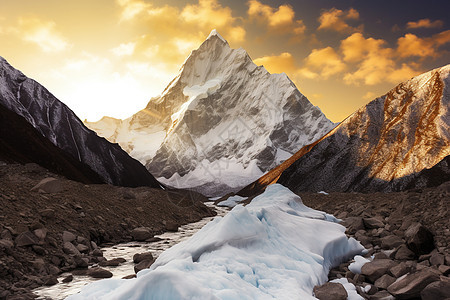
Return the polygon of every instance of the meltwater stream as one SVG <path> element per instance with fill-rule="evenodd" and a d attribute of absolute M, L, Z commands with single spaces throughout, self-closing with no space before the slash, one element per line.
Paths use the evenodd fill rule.
<path fill-rule="evenodd" d="M 213 218 L 207 217 L 197 222 L 180 226 L 178 232 L 169 232 L 156 236 L 162 240 L 150 243 L 142 242 L 132 242 L 120 244 L 114 246 L 102 248 L 103 256 L 108 260 L 116 258 L 123 258 L 127 261 L 115 267 L 101 267 L 113 273 L 113 278 L 118 279 L 128 275 L 134 274 L 134 269 L 133 256 L 138 253 L 151 252 L 155 259 L 164 251 L 190 237 L 198 231 Z M 33 292 L 39 297 L 36 299 L 64 299 L 69 296 L 78 293 L 86 284 L 103 279 L 95 279 L 88 276 L 84 276 L 74 275 L 72 281 L 68 283 L 61 283 L 64 278 L 72 273 L 64 273 L 59 276 L 58 280 L 60 283 L 53 286 L 37 288 Z M 211 201 L 205 204 L 216 209 L 217 216 L 223 216 L 228 212 L 228 208 L 214 206 Z"/>

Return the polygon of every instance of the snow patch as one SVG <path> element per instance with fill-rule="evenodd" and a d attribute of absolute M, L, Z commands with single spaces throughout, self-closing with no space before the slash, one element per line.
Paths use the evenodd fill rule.
<path fill-rule="evenodd" d="M 361 274 L 361 269 L 363 265 L 371 261 L 359 255 L 356 255 L 354 258 L 354 262 L 351 263 L 348 267 L 348 268 L 352 273 L 357 274 Z"/>
<path fill-rule="evenodd" d="M 218 33 L 216 29 L 213 29 L 210 33 L 207 38 L 207 40 L 214 36 L 216 36 L 220 38 L 223 42 L 227 43 L 227 41 Z"/>
<path fill-rule="evenodd" d="M 217 217 L 189 239 L 171 248 L 160 255 L 151 268 L 139 272 L 136 279 L 122 280 L 102 280 L 87 286 L 78 294 L 67 298 L 72 300 L 83 299 L 132 299 L 136 300 L 155 299 L 315 299 L 312 295 L 313 287 L 325 283 L 330 268 L 360 252 L 364 249 L 356 240 L 346 237 L 344 227 L 336 223 L 336 218 L 323 212 L 306 207 L 298 196 L 279 184 L 275 184 L 268 187 L 265 192 L 257 197 L 247 206 L 237 205 L 224 217 Z"/>
<path fill-rule="evenodd" d="M 234 196 L 232 196 L 221 202 L 217 204 L 218 206 L 227 207 L 235 207 L 238 203 L 243 201 L 247 199 L 247 197 L 243 197 L 236 195 Z"/>
<path fill-rule="evenodd" d="M 342 278 L 338 279 L 335 279 L 330 282 L 337 283 L 339 283 L 343 285 L 343 286 L 346 290 L 348 295 L 347 300 L 364 300 L 364 298 L 359 295 L 356 290 L 356 288 L 352 283 L 348 282 L 347 278 Z"/>

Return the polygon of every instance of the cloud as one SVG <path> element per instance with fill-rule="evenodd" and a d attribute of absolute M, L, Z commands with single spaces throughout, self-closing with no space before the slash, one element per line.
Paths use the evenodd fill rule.
<path fill-rule="evenodd" d="M 399 57 L 436 57 L 440 54 L 438 50 L 439 47 L 450 42 L 450 30 L 447 30 L 427 38 L 420 38 L 414 34 L 408 33 L 404 36 L 399 38 L 397 41 L 398 46 L 397 50 Z"/>
<path fill-rule="evenodd" d="M 341 72 L 345 70 L 346 66 L 340 57 L 335 51 L 334 49 L 330 47 L 319 49 L 313 49 L 309 56 L 305 60 L 305 67 L 299 70 L 299 75 L 308 78 L 316 78 L 320 75 L 323 79 L 327 79 L 331 76 Z"/>
<path fill-rule="evenodd" d="M 150 5 L 140 0 L 117 0 L 118 4 L 123 7 L 121 14 L 120 20 L 123 21 L 131 20 L 132 19 L 149 8 L 150 8 Z"/>
<path fill-rule="evenodd" d="M 127 43 L 123 43 L 116 47 L 110 50 L 112 51 L 114 55 L 119 56 L 129 56 L 133 54 L 137 43 L 131 42 Z"/>
<path fill-rule="evenodd" d="M 302 20 L 295 20 L 295 12 L 291 6 L 286 4 L 285 5 L 281 5 L 277 8 L 272 7 L 268 5 L 263 4 L 256 0 L 251 0 L 247 3 L 249 7 L 247 12 L 250 19 L 258 21 L 262 23 L 266 24 L 267 28 L 273 33 L 291 33 L 295 35 L 301 35 L 305 32 L 306 28 Z"/>
<path fill-rule="evenodd" d="M 10 32 L 15 31 L 19 35 L 22 40 L 31 43 L 35 44 L 41 48 L 41 50 L 47 53 L 51 53 L 64 51 L 70 47 L 70 45 L 66 38 L 61 35 L 56 29 L 56 24 L 51 21 L 46 21 L 36 18 L 19 18 L 18 27 Z"/>
<path fill-rule="evenodd" d="M 353 27 L 346 23 L 349 20 L 359 20 L 359 12 L 352 8 L 346 11 L 340 10 L 335 8 L 331 8 L 333 9 L 323 11 L 318 19 L 320 26 L 317 28 L 320 30 L 332 30 L 343 33 L 362 32 L 363 30 L 363 24 L 357 27 Z"/>
<path fill-rule="evenodd" d="M 261 57 L 254 60 L 255 64 L 259 65 L 263 65 L 270 73 L 291 73 L 296 71 L 295 62 L 294 58 L 291 53 L 286 52 L 279 55 L 267 56 Z"/>
<path fill-rule="evenodd" d="M 363 97 L 363 99 L 367 100 L 371 100 L 375 98 L 376 94 L 374 92 L 368 91 Z"/>
<path fill-rule="evenodd" d="M 387 44 L 384 40 L 380 39 L 366 38 L 360 33 L 355 33 L 341 41 L 340 49 L 346 62 L 352 63 L 352 71 L 345 74 L 343 78 L 346 84 L 358 84 L 363 83 L 367 85 L 375 85 L 384 82 L 389 82 L 396 83 L 407 79 L 419 73 L 416 69 L 418 65 L 403 63 L 399 68 L 396 60 L 397 58 L 395 50 L 386 46 Z"/>
<path fill-rule="evenodd" d="M 441 28 L 443 25 L 443 21 L 439 20 L 432 21 L 429 19 L 421 19 L 415 22 L 412 21 L 407 23 L 406 28 L 408 29 L 427 28 Z"/>

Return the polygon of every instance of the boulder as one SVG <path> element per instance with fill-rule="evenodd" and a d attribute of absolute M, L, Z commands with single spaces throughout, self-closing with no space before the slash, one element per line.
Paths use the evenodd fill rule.
<path fill-rule="evenodd" d="M 389 270 L 389 273 L 393 275 L 396 278 L 398 278 L 407 273 L 411 271 L 411 264 L 409 264 L 406 262 L 401 262 L 401 263 L 393 267 Z"/>
<path fill-rule="evenodd" d="M 414 273 L 408 274 L 400 278 L 394 283 L 387 288 L 388 292 L 395 296 L 395 297 L 399 299 L 403 299 L 418 298 L 423 289 L 431 283 L 439 280 L 439 276 L 429 268 L 426 268 Z"/>
<path fill-rule="evenodd" d="M 126 262 L 126 260 L 122 258 L 113 258 L 115 259 L 107 260 L 99 262 L 99 265 L 103 267 L 110 266 L 117 266 L 121 264 L 122 263 Z"/>
<path fill-rule="evenodd" d="M 34 245 L 38 244 L 39 243 L 39 239 L 31 232 L 29 230 L 18 235 L 15 240 L 16 245 L 19 247 Z"/>
<path fill-rule="evenodd" d="M 152 237 L 153 235 L 150 229 L 146 227 L 140 227 L 136 228 L 131 231 L 131 235 L 135 241 L 144 241 Z"/>
<path fill-rule="evenodd" d="M 395 259 L 398 260 L 411 260 L 415 258 L 416 257 L 415 253 L 410 250 L 405 244 L 402 244 L 398 249 L 395 254 Z"/>
<path fill-rule="evenodd" d="M 403 240 L 399 237 L 395 235 L 387 235 L 389 236 L 382 237 L 381 240 L 381 248 L 384 249 L 393 249 L 403 244 Z"/>
<path fill-rule="evenodd" d="M 420 256 L 420 255 L 428 253 L 434 249 L 434 241 L 433 234 L 425 227 L 419 223 L 414 223 L 408 227 L 408 228 L 405 232 L 405 237 L 406 243 L 409 249 L 413 251 L 416 255 Z"/>
<path fill-rule="evenodd" d="M 0 250 L 5 249 L 10 249 L 14 247 L 14 245 L 12 241 L 5 239 L 0 239 Z"/>
<path fill-rule="evenodd" d="M 154 259 L 152 253 L 150 252 L 147 252 L 143 253 L 138 253 L 133 256 L 133 262 L 137 264 L 144 260 L 152 260 Z"/>
<path fill-rule="evenodd" d="M 432 266 L 433 265 L 437 266 L 441 265 L 444 265 L 445 261 L 445 259 L 444 255 L 441 254 L 434 250 L 429 260 Z"/>
<path fill-rule="evenodd" d="M 449 275 L 450 273 L 450 266 L 444 265 L 440 265 L 438 268 L 439 271 L 445 276 Z"/>
<path fill-rule="evenodd" d="M 81 254 L 77 248 L 70 242 L 65 242 L 63 245 L 63 251 L 67 254 L 75 256 L 81 256 Z"/>
<path fill-rule="evenodd" d="M 347 229 L 347 232 L 350 234 L 354 234 L 359 230 L 363 230 L 365 229 L 363 221 L 361 217 L 348 217 L 350 218 L 346 218 L 342 223 Z"/>
<path fill-rule="evenodd" d="M 322 300 L 346 300 L 348 296 L 346 289 L 344 288 L 342 284 L 338 283 L 336 283 L 328 282 L 321 286 L 315 286 L 313 292 L 314 290 L 314 296 L 319 299 Z"/>
<path fill-rule="evenodd" d="M 92 251 L 92 255 L 97 257 L 101 257 L 103 256 L 103 252 L 98 248 L 97 248 Z"/>
<path fill-rule="evenodd" d="M 93 278 L 111 278 L 113 275 L 110 271 L 97 267 L 93 268 L 92 268 L 87 271 L 86 274 L 87 275 Z"/>
<path fill-rule="evenodd" d="M 62 237 L 63 242 L 71 242 L 75 240 L 76 238 L 75 234 L 72 233 L 68 231 L 64 231 Z"/>
<path fill-rule="evenodd" d="M 143 260 L 134 266 L 134 270 L 136 274 L 137 273 L 142 270 L 150 268 L 154 261 L 153 259 L 145 259 L 147 260 Z"/>
<path fill-rule="evenodd" d="M 68 283 L 72 281 L 73 281 L 73 275 L 69 275 L 63 279 L 62 282 L 64 283 Z"/>
<path fill-rule="evenodd" d="M 172 232 L 176 232 L 178 231 L 178 227 L 179 227 L 177 223 L 172 221 L 167 221 L 165 225 L 166 230 Z"/>
<path fill-rule="evenodd" d="M 370 296 L 369 299 L 370 300 L 395 300 L 395 297 L 390 294 L 386 291 L 380 291 L 376 293 L 375 294 Z"/>
<path fill-rule="evenodd" d="M 40 210 L 39 213 L 41 216 L 41 217 L 45 218 L 50 219 L 54 218 L 55 214 L 55 210 L 51 209 L 42 209 L 44 210 Z"/>
<path fill-rule="evenodd" d="M 87 258 L 83 258 L 79 256 L 75 256 L 74 259 L 74 261 L 76 265 L 76 267 L 81 268 L 87 268 L 88 266 L 88 260 Z"/>
<path fill-rule="evenodd" d="M 385 289 L 397 280 L 393 277 L 387 274 L 384 274 L 384 275 L 377 279 L 374 284 L 377 288 L 381 289 Z"/>
<path fill-rule="evenodd" d="M 33 231 L 34 235 L 40 239 L 40 240 L 44 240 L 46 238 L 48 231 L 46 228 L 38 228 Z"/>
<path fill-rule="evenodd" d="M 82 253 L 87 253 L 89 252 L 89 248 L 85 245 L 83 244 L 79 244 L 75 247 Z"/>
<path fill-rule="evenodd" d="M 385 226 L 383 222 L 379 219 L 375 217 L 371 217 L 373 218 L 364 218 L 363 220 L 364 226 L 368 229 L 375 229 L 382 228 Z"/>
<path fill-rule="evenodd" d="M 397 264 L 393 261 L 389 259 L 379 259 L 368 263 L 364 264 L 361 269 L 361 274 L 365 276 L 369 281 L 373 283 L 374 282 L 383 275 L 386 274 L 389 269 L 390 269 Z"/>
<path fill-rule="evenodd" d="M 42 180 L 30 190 L 33 191 L 38 191 L 44 193 L 56 193 L 60 192 L 64 190 L 63 183 L 64 182 L 55 178 L 50 177 Z"/>
<path fill-rule="evenodd" d="M 47 286 L 52 286 L 59 283 L 59 282 L 56 276 L 52 275 L 47 275 L 49 276 L 45 276 L 42 280 L 44 285 Z"/>
<path fill-rule="evenodd" d="M 429 300 L 446 299 L 450 298 L 450 282 L 448 281 L 436 281 L 432 283 L 431 283 L 424 288 L 421 292 L 420 295 L 422 300 Z"/>

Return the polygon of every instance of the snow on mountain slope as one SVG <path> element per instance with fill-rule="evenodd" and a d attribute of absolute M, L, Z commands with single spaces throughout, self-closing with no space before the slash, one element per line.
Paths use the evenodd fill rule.
<path fill-rule="evenodd" d="M 346 237 L 344 227 L 336 223 L 337 219 L 332 216 L 305 206 L 299 197 L 281 185 L 276 184 L 271 186 L 261 195 L 255 198 L 246 206 L 238 205 L 224 217 L 217 217 L 189 239 L 178 244 L 161 254 L 150 268 L 139 272 L 137 278 L 124 280 L 116 279 L 102 280 L 84 287 L 79 294 L 68 297 L 69 300 L 92 299 L 132 299 L 136 300 L 155 299 L 317 299 L 312 295 L 314 286 L 327 282 L 329 269 L 365 250 L 355 239 Z"/>
<path fill-rule="evenodd" d="M 55 145 L 79 161 L 89 166 L 106 183 L 125 186 L 144 186 L 161 187 L 160 183 L 137 161 L 131 157 L 117 145 L 112 144 L 103 138 L 98 137 L 96 133 L 86 128 L 74 113 L 41 85 L 12 67 L 4 58 L 0 57 L 0 104 L 23 118 L 29 123 L 42 135 Z"/>
<path fill-rule="evenodd" d="M 233 49 L 214 29 L 204 43 L 187 58 L 179 73 L 158 98 L 151 99 L 146 108 L 128 119 L 109 125 L 104 120 L 100 125 L 91 123 L 86 124 L 112 141 L 117 142 L 136 158 L 146 163 L 146 167 L 162 182 L 172 186 L 187 188 L 194 188 L 209 195 L 222 194 L 246 185 L 294 153 L 303 146 L 316 140 L 335 127 L 317 107 L 313 106 L 297 89 L 286 74 L 270 74 L 261 66 L 256 66 L 243 48 Z M 163 132 L 160 128 L 164 128 L 166 135 L 162 138 Z M 154 148 L 160 144 L 154 155 Z"/>
<path fill-rule="evenodd" d="M 416 182 L 432 182 L 418 177 L 435 171 L 423 172 L 423 170 L 431 168 L 440 162 L 442 166 L 435 168 L 444 170 L 446 162 L 442 160 L 450 154 L 450 64 L 415 77 L 410 80 L 400 84 L 384 96 L 376 99 L 350 116 L 308 150 L 298 155 L 292 165 L 283 171 L 278 181 L 294 191 L 398 191 L 410 187 L 419 187 Z"/>

